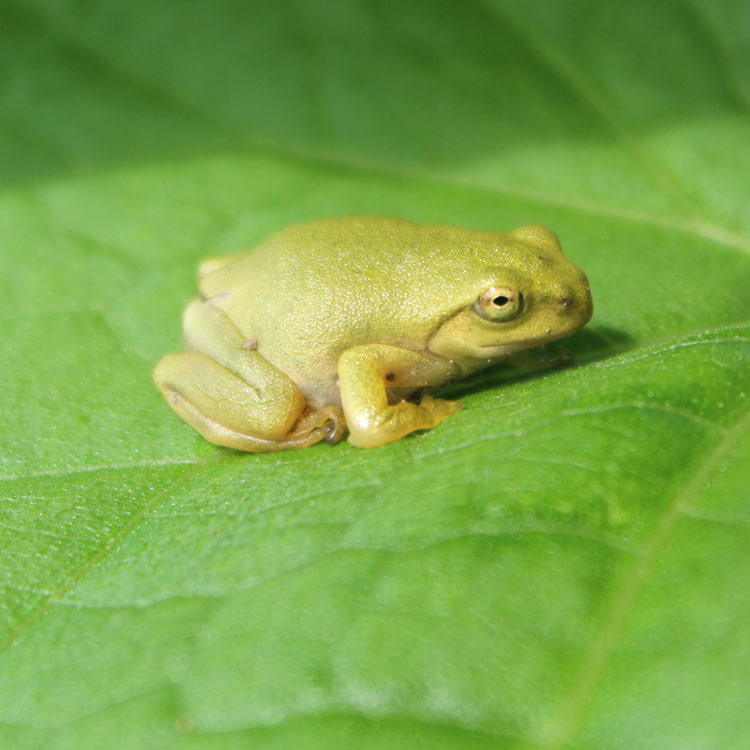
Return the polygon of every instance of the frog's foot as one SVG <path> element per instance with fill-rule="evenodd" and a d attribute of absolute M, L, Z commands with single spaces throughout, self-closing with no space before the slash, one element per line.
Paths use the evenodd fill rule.
<path fill-rule="evenodd" d="M 350 432 L 349 441 L 359 447 L 376 447 L 397 440 L 406 435 L 417 430 L 430 429 L 449 417 L 461 411 L 462 407 L 461 402 L 434 398 L 426 395 L 419 404 L 403 401 L 376 411 L 363 412 Z"/>
<path fill-rule="evenodd" d="M 314 410 L 308 406 L 294 427 L 288 439 L 297 439 L 313 433 L 320 436 L 314 442 L 325 439 L 328 444 L 335 445 L 341 440 L 346 430 L 346 423 L 342 410 L 335 406 L 329 405 Z"/>

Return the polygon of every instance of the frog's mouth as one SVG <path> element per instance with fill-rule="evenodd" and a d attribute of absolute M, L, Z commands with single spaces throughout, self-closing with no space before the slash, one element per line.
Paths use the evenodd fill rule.
<path fill-rule="evenodd" d="M 501 357 L 510 355 L 523 350 L 540 347 L 552 342 L 571 335 L 573 331 L 567 330 L 561 330 L 553 333 L 552 329 L 547 329 L 544 334 L 537 336 L 529 336 L 516 343 L 499 345 L 484 345 L 477 347 L 481 356 Z"/>

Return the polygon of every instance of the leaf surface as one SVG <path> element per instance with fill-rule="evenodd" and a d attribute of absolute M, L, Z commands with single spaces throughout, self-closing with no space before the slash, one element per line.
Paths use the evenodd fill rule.
<path fill-rule="evenodd" d="M 750 119 L 750 18 L 740 0 L 590 4 L 568 0 L 298 2 L 1 0 L 0 13 L 0 281 L 3 363 L 0 373 L 0 746 L 16 750 L 296 748 L 582 750 L 749 747 L 750 601 L 749 409 L 750 337 Z M 574 368 L 522 375 L 495 369 L 453 389 L 466 409 L 435 429 L 368 452 L 344 444 L 278 454 L 241 455 L 211 446 L 174 418 L 150 382 L 153 365 L 179 345 L 179 313 L 193 294 L 198 260 L 251 245 L 294 221 L 348 214 L 375 214 L 503 231 L 532 221 L 551 225 L 591 281 L 597 312 L 588 327 L 552 351 L 576 355 Z"/>

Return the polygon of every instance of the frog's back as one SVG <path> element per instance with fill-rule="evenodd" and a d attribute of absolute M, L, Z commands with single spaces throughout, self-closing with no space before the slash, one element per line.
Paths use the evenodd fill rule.
<path fill-rule="evenodd" d="M 200 266 L 200 294 L 205 298 L 234 291 L 240 286 L 271 283 L 290 286 L 299 283 L 306 286 L 313 280 L 326 286 L 332 293 L 337 287 L 348 286 L 354 281 L 360 285 L 367 284 L 373 292 L 383 283 L 392 295 L 400 277 L 407 281 L 406 267 L 433 268 L 446 248 L 460 244 L 474 244 L 482 234 L 455 227 L 425 225 L 403 220 L 374 217 L 348 217 L 322 220 L 294 225 L 274 235 L 254 248 L 241 254 L 208 260 Z"/>

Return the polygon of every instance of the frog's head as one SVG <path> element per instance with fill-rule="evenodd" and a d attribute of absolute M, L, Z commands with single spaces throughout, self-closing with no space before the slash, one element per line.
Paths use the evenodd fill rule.
<path fill-rule="evenodd" d="M 585 274 L 565 257 L 555 234 L 544 226 L 531 225 L 507 234 L 492 236 L 496 239 L 473 249 L 471 255 L 471 272 L 464 276 L 457 291 L 457 305 L 430 338 L 428 348 L 434 353 L 456 362 L 467 372 L 520 350 L 541 345 L 570 335 L 586 324 L 592 316 L 593 307 L 589 284 Z"/>

